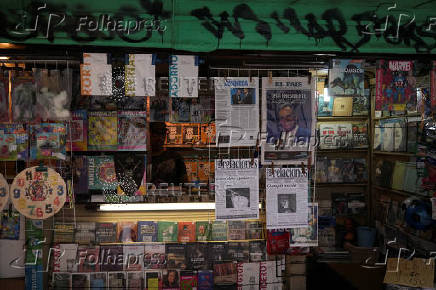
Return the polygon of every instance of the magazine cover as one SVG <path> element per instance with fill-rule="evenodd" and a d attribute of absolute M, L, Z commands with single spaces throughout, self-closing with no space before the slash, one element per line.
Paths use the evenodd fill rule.
<path fill-rule="evenodd" d="M 149 102 L 150 122 L 167 122 L 169 121 L 170 109 L 170 99 L 168 95 L 160 94 L 157 96 L 148 98 Z"/>
<path fill-rule="evenodd" d="M 108 286 L 108 282 L 107 280 L 108 276 L 106 272 L 99 272 L 97 273 L 90 273 L 90 289 L 93 290 L 97 290 L 106 289 Z"/>
<path fill-rule="evenodd" d="M 197 282 L 198 284 L 197 277 L 197 271 L 196 271 L 182 270 L 184 271 L 180 271 L 180 289 L 183 290 L 197 290 Z"/>
<path fill-rule="evenodd" d="M 368 124 L 366 123 L 353 123 L 352 126 L 352 147 L 355 148 L 368 148 Z"/>
<path fill-rule="evenodd" d="M 74 193 L 76 194 L 76 199 L 80 195 L 88 195 L 88 183 L 89 179 L 88 174 L 88 160 L 87 156 L 81 155 L 77 156 L 73 156 L 72 161 L 72 173 Z"/>
<path fill-rule="evenodd" d="M 143 270 L 144 250 L 144 245 L 135 245 L 129 244 L 131 245 L 124 245 L 123 248 L 123 252 L 125 261 L 124 270 L 127 271 L 141 271 Z"/>
<path fill-rule="evenodd" d="M 364 89 L 364 95 L 362 96 L 353 96 L 352 107 L 352 115 L 355 116 L 368 116 L 368 113 L 370 109 L 370 104 L 369 100 L 370 96 L 370 89 Z"/>
<path fill-rule="evenodd" d="M 196 240 L 199 241 L 208 241 L 211 237 L 211 223 L 208 221 L 197 221 L 196 223 L 195 221 L 196 231 Z"/>
<path fill-rule="evenodd" d="M 125 67 L 125 95 L 130 97 L 137 96 L 155 96 L 155 87 L 156 83 L 155 74 L 155 61 L 156 59 L 155 55 L 149 54 L 127 54 L 126 57 L 128 63 Z"/>
<path fill-rule="evenodd" d="M 207 269 L 207 256 L 208 244 L 206 243 L 191 243 L 187 244 L 187 249 L 186 254 L 188 262 L 187 269 L 196 270 L 203 269 Z"/>
<path fill-rule="evenodd" d="M 205 161 L 199 160 L 198 165 L 198 178 L 200 182 L 210 183 L 214 180 L 214 176 L 215 172 L 214 173 L 215 168 L 214 161 Z"/>
<path fill-rule="evenodd" d="M 144 278 L 144 273 L 141 271 L 138 271 L 134 272 L 128 272 L 127 275 L 127 289 L 132 290 L 143 290 L 145 285 Z"/>
<path fill-rule="evenodd" d="M 72 274 L 68 272 L 56 272 L 52 274 L 52 277 L 53 289 L 71 289 L 72 284 L 71 277 Z"/>
<path fill-rule="evenodd" d="M 318 117 L 327 117 L 332 116 L 333 106 L 333 99 L 331 96 L 327 95 L 319 95 L 318 98 Z"/>
<path fill-rule="evenodd" d="M 77 253 L 78 271 L 81 272 L 99 272 L 100 270 L 100 261 L 99 257 L 100 253 L 100 246 L 91 246 L 79 245 L 78 248 Z"/>
<path fill-rule="evenodd" d="M 289 248 L 290 235 L 289 231 L 285 230 L 267 230 L 267 252 L 269 255 L 284 254 Z"/>
<path fill-rule="evenodd" d="M 135 222 L 129 222 L 123 221 L 117 223 L 117 240 L 120 242 L 136 242 L 137 236 L 137 223 Z"/>
<path fill-rule="evenodd" d="M 198 180 L 198 160 L 194 159 L 195 160 L 188 159 L 184 159 L 185 167 L 186 169 L 187 181 L 191 183 L 193 182 L 197 182 Z"/>
<path fill-rule="evenodd" d="M 201 138 L 200 128 L 201 128 L 199 124 L 195 124 L 191 123 L 193 124 L 183 124 L 183 128 L 182 143 L 185 144 L 191 144 L 196 145 L 200 144 Z"/>
<path fill-rule="evenodd" d="M 88 112 L 88 150 L 100 151 L 101 150 L 117 150 L 117 126 L 118 128 L 117 111 L 100 111 L 98 112 Z"/>
<path fill-rule="evenodd" d="M 263 225 L 261 221 L 246 221 L 246 239 L 260 239 L 264 238 L 263 233 Z"/>
<path fill-rule="evenodd" d="M 112 243 L 117 241 L 117 227 L 116 223 L 96 223 L 96 231 L 95 229 L 96 235 L 96 242 L 99 243 Z"/>
<path fill-rule="evenodd" d="M 226 286 L 230 287 L 237 284 L 237 270 L 236 265 L 238 264 L 231 262 L 228 263 L 214 264 L 213 267 L 214 271 L 213 276 L 214 280 L 214 284 L 218 286 Z"/>
<path fill-rule="evenodd" d="M 249 244 L 249 258 L 250 262 L 258 262 L 265 261 L 266 259 L 266 242 L 264 241 L 250 241 Z"/>
<path fill-rule="evenodd" d="M 178 227 L 177 222 L 173 222 L 159 221 L 158 224 L 158 241 L 161 242 L 177 242 L 178 240 Z"/>
<path fill-rule="evenodd" d="M 209 145 L 211 144 L 215 144 L 216 138 L 216 130 L 215 123 L 210 123 L 206 124 L 202 124 L 201 127 L 201 144 Z"/>
<path fill-rule="evenodd" d="M 72 112 L 71 120 L 67 122 L 67 140 L 66 151 L 87 151 L 87 147 L 88 143 L 87 140 L 88 136 L 87 119 L 87 110 L 78 110 Z"/>
<path fill-rule="evenodd" d="M 376 79 L 376 97 L 375 110 L 380 111 L 395 111 L 399 112 L 410 111 L 416 111 L 416 90 L 415 85 L 416 85 L 414 61 L 404 60 L 378 60 L 377 64 Z"/>
<path fill-rule="evenodd" d="M 147 147 L 147 142 L 146 137 L 147 133 L 146 126 L 146 111 L 118 111 L 118 150 L 133 151 L 145 151 Z"/>
<path fill-rule="evenodd" d="M 211 240 L 214 241 L 226 241 L 227 239 L 227 234 L 228 228 L 227 230 L 227 225 L 226 221 L 213 221 L 211 225 L 212 229 L 211 232 Z"/>
<path fill-rule="evenodd" d="M 359 59 L 332 59 L 331 66 L 329 73 L 329 96 L 357 96 L 362 98 L 365 97 L 364 92 L 364 77 L 363 60 Z"/>
<path fill-rule="evenodd" d="M 227 225 L 228 229 L 228 240 L 245 240 L 246 238 L 246 228 L 245 221 L 240 221 L 237 220 L 233 221 L 228 221 Z"/>
<path fill-rule="evenodd" d="M 302 228 L 294 228 L 290 229 L 290 247 L 314 247 L 318 246 L 318 203 L 309 203 L 309 213 L 308 217 L 309 223 L 308 221 L 309 226 Z"/>
<path fill-rule="evenodd" d="M 117 180 L 113 156 L 88 156 L 88 189 L 91 190 L 115 191 L 117 184 Z"/>
<path fill-rule="evenodd" d="M 260 265 L 259 263 L 238 263 L 237 266 L 237 278 L 238 284 L 237 282 L 238 289 L 246 290 L 255 289 L 259 289 Z"/>
<path fill-rule="evenodd" d="M 349 148 L 353 146 L 354 136 L 353 128 L 351 123 L 319 123 L 319 131 L 320 137 L 319 148 L 323 150 L 326 149 L 330 149 Z"/>
<path fill-rule="evenodd" d="M 311 142 L 311 137 L 315 138 L 316 119 L 315 116 L 315 82 L 309 82 L 309 78 L 296 77 L 294 78 L 262 78 L 263 95 L 262 126 L 262 132 L 267 132 L 267 138 L 266 143 L 262 144 L 263 154 L 262 152 L 263 163 L 268 164 L 296 164 L 307 163 L 312 151 L 314 142 Z M 283 159 L 274 159 L 268 160 L 268 156 L 277 150 L 275 144 L 281 144 L 280 151 L 285 151 L 288 156 L 283 155 Z"/>
<path fill-rule="evenodd" d="M 198 290 L 213 290 L 213 271 L 211 270 L 199 270 L 197 275 L 198 279 Z"/>
<path fill-rule="evenodd" d="M 14 210 L 10 212 L 11 211 L 7 210 L 1 212 L 1 216 L 0 217 L 1 221 L 0 226 L 0 239 L 17 240 L 19 240 L 20 232 L 20 213 Z"/>
<path fill-rule="evenodd" d="M 28 155 L 27 153 L 28 137 L 27 132 L 23 124 L 0 124 L 0 161 L 7 161 L 26 160 Z"/>
<path fill-rule="evenodd" d="M 9 120 L 9 85 L 8 72 L 2 72 L 4 71 L 0 72 L 0 122 L 8 122 Z"/>
<path fill-rule="evenodd" d="M 166 123 L 166 131 L 165 144 L 167 145 L 171 145 L 182 144 L 183 130 L 183 128 L 181 124 Z"/>
<path fill-rule="evenodd" d="M 144 247 L 144 269 L 159 269 L 166 268 L 167 261 L 165 249 L 165 244 L 162 244 L 155 243 L 151 244 L 145 244 Z"/>
<path fill-rule="evenodd" d="M 113 155 L 115 166 L 115 170 L 118 182 L 117 190 L 117 194 L 123 196 L 131 196 L 146 195 L 146 177 L 147 157 L 145 153 L 131 152 L 118 152 Z"/>
<path fill-rule="evenodd" d="M 42 124 L 30 125 L 30 157 L 32 160 L 43 159 L 57 159 L 66 160 L 66 128 L 64 124 L 58 123 L 40 123 Z"/>
<path fill-rule="evenodd" d="M 187 267 L 186 250 L 186 244 L 178 243 L 174 243 L 170 244 L 165 244 L 165 249 L 167 257 L 167 268 L 172 269 L 186 269 Z"/>
<path fill-rule="evenodd" d="M 95 233 L 96 223 L 94 222 L 76 222 L 75 237 L 75 242 L 81 244 L 88 244 L 95 241 Z"/>
<path fill-rule="evenodd" d="M 195 223 L 193 222 L 178 222 L 178 241 L 181 242 L 195 242 Z"/>
<path fill-rule="evenodd" d="M 137 229 L 138 231 L 138 237 L 137 241 L 140 242 L 157 242 L 158 226 L 159 225 L 155 222 L 151 221 L 138 221 Z"/>
<path fill-rule="evenodd" d="M 150 290 L 157 290 L 162 289 L 162 272 L 159 270 L 146 270 L 144 273 L 145 285 L 145 289 Z"/>
<path fill-rule="evenodd" d="M 101 271 L 123 271 L 123 266 L 125 262 L 123 251 L 123 246 L 120 245 L 118 246 L 101 245 L 100 248 Z"/>
<path fill-rule="evenodd" d="M 71 277 L 72 281 L 72 289 L 89 289 L 90 285 L 90 274 L 88 273 L 72 273 Z"/>
<path fill-rule="evenodd" d="M 233 261 L 242 262 L 249 262 L 249 256 L 250 258 L 249 251 L 249 243 L 247 242 L 229 242 L 228 245 L 228 256 L 229 260 Z"/>
<path fill-rule="evenodd" d="M 402 118 L 397 118 L 393 119 L 380 120 L 380 125 L 382 128 L 381 132 L 382 134 L 382 151 L 398 151 L 402 152 L 407 150 L 407 127 L 405 120 Z"/>
<path fill-rule="evenodd" d="M 127 273 L 125 272 L 109 272 L 108 275 L 108 289 L 122 289 L 122 290 L 126 289 L 127 281 Z"/>
<path fill-rule="evenodd" d="M 33 119 L 33 111 L 36 99 L 36 88 L 35 81 L 32 75 L 33 74 L 21 75 L 16 74 L 12 76 L 11 83 L 12 112 L 12 118 L 13 122 L 24 122 L 29 121 Z"/>
<path fill-rule="evenodd" d="M 162 290 L 179 290 L 180 288 L 180 270 L 173 269 L 171 270 L 162 270 Z"/>
<path fill-rule="evenodd" d="M 62 272 L 77 272 L 77 265 L 76 261 L 78 245 L 76 244 L 60 244 L 59 249 L 60 249 L 60 253 L 62 253 L 59 258 L 59 264 L 60 266 L 59 271 Z"/>

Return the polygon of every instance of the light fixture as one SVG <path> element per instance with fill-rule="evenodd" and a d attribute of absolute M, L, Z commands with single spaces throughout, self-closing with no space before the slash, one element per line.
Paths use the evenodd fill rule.
<path fill-rule="evenodd" d="M 0 56 L 0 60 L 7 60 L 11 57 L 6 56 Z"/>
<path fill-rule="evenodd" d="M 138 203 L 116 204 L 101 204 L 99 207 L 99 211 L 160 211 L 195 210 L 215 210 L 215 202 L 199 202 L 197 203 Z M 262 207 L 261 203 L 259 203 L 259 209 L 263 208 Z"/>

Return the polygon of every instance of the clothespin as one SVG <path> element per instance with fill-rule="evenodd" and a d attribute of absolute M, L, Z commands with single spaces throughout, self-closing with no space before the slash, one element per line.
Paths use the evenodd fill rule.
<path fill-rule="evenodd" d="M 304 174 L 306 174 L 306 170 L 304 162 L 301 162 L 301 167 L 303 175 Z"/>
<path fill-rule="evenodd" d="M 270 166 L 272 173 L 273 178 L 275 176 L 274 169 L 274 162 L 271 162 L 271 168 Z"/>
<path fill-rule="evenodd" d="M 248 70 L 248 72 L 250 83 L 252 82 L 251 70 Z"/>
<path fill-rule="evenodd" d="M 272 71 L 268 71 L 268 80 L 269 84 L 272 84 Z"/>

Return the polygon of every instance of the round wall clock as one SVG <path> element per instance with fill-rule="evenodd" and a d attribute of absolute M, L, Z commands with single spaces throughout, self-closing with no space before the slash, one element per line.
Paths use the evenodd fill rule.
<path fill-rule="evenodd" d="M 6 180 L 2 174 L 0 174 L 0 212 L 3 210 L 8 202 L 9 196 L 9 186 Z"/>
<path fill-rule="evenodd" d="M 66 189 L 66 185 L 62 177 L 53 169 L 36 166 L 24 170 L 15 177 L 10 189 L 10 195 L 15 208 L 22 214 L 28 218 L 33 219 L 46 219 L 57 213 L 63 206 L 66 200 L 67 191 Z"/>

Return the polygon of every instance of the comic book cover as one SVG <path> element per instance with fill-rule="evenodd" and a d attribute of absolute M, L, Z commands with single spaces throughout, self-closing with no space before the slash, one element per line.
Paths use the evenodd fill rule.
<path fill-rule="evenodd" d="M 355 148 L 368 148 L 368 124 L 366 123 L 353 123 L 352 126 L 352 147 Z"/>
<path fill-rule="evenodd" d="M 144 245 L 135 245 L 129 244 L 131 245 L 124 245 L 123 248 L 123 252 L 125 261 L 124 268 L 125 271 L 141 271 L 143 270 L 144 262 L 143 264 L 144 256 Z"/>
<path fill-rule="evenodd" d="M 134 272 L 128 272 L 127 275 L 127 289 L 136 290 L 143 290 L 145 285 L 144 276 L 144 275 L 142 271 L 138 271 Z"/>
<path fill-rule="evenodd" d="M 138 227 L 137 225 L 138 233 L 138 242 L 156 242 L 157 240 L 157 231 L 158 225 L 156 222 L 150 221 L 138 221 Z"/>
<path fill-rule="evenodd" d="M 113 156 L 88 156 L 88 189 L 91 190 L 115 191 L 117 184 L 117 180 Z"/>
<path fill-rule="evenodd" d="M 228 221 L 227 225 L 228 227 L 228 240 L 244 240 L 246 239 L 245 232 L 246 234 L 246 230 L 245 221 L 236 220 L 234 221 Z"/>
<path fill-rule="evenodd" d="M 102 271 L 106 272 L 107 271 L 123 271 L 123 266 L 125 261 L 123 251 L 123 246 L 120 245 L 118 246 L 101 245 L 100 248 L 101 270 Z"/>
<path fill-rule="evenodd" d="M 262 239 L 263 237 L 263 226 L 261 221 L 246 221 L 246 239 Z"/>
<path fill-rule="evenodd" d="M 147 146 L 147 142 L 146 137 L 147 133 L 146 126 L 146 111 L 118 111 L 118 150 L 135 151 L 145 151 Z"/>
<path fill-rule="evenodd" d="M 195 221 L 196 231 L 196 240 L 199 241 L 207 241 L 210 239 L 211 235 L 211 223 L 208 221 L 197 221 L 196 223 Z"/>
<path fill-rule="evenodd" d="M 75 238 L 75 242 L 81 244 L 88 244 L 95 241 L 95 233 L 96 223 L 94 222 L 76 222 Z"/>
<path fill-rule="evenodd" d="M 238 289 L 246 290 L 259 288 L 260 267 L 259 263 L 253 262 L 255 263 L 238 263 L 237 266 L 237 282 Z"/>
<path fill-rule="evenodd" d="M 266 242 L 264 241 L 250 241 L 249 244 L 249 258 L 250 262 L 258 262 L 265 261 L 266 257 Z"/>
<path fill-rule="evenodd" d="M 8 77 L 7 72 L 0 71 L 0 122 L 8 122 L 9 120 L 9 81 Z"/>
<path fill-rule="evenodd" d="M 370 89 L 364 89 L 364 92 L 363 96 L 353 96 L 352 107 L 352 115 L 355 116 L 367 116 L 370 109 L 370 105 L 369 101 L 370 95 Z"/>
<path fill-rule="evenodd" d="M 117 112 L 115 111 L 101 111 L 97 112 L 88 112 L 88 150 L 93 150 L 97 151 L 106 150 L 117 150 L 117 127 L 118 129 Z"/>
<path fill-rule="evenodd" d="M 228 256 L 229 260 L 241 262 L 249 262 L 249 256 L 250 258 L 249 251 L 249 243 L 247 242 L 229 242 L 228 245 Z"/>
<path fill-rule="evenodd" d="M 178 243 L 174 243 L 170 244 L 165 244 L 165 249 L 167 257 L 167 268 L 172 269 L 186 269 L 187 267 L 186 250 L 186 244 Z"/>
<path fill-rule="evenodd" d="M 178 241 L 181 242 L 195 242 L 195 233 L 196 235 L 195 227 L 195 223 L 193 222 L 178 222 Z"/>
<path fill-rule="evenodd" d="M 81 272 L 99 272 L 100 270 L 99 258 L 100 252 L 100 246 L 90 246 L 80 245 L 78 248 L 77 253 L 78 271 Z"/>
<path fill-rule="evenodd" d="M 159 270 L 146 270 L 144 273 L 145 285 L 145 289 L 152 290 L 158 290 L 162 288 L 162 272 Z"/>
<path fill-rule="evenodd" d="M 214 280 L 214 284 L 218 286 L 226 286 L 230 287 L 237 284 L 237 272 L 236 263 L 230 262 L 228 263 L 214 264 L 213 268 L 214 270 L 213 276 Z"/>
<path fill-rule="evenodd" d="M 363 60 L 359 59 L 333 59 L 331 63 L 331 67 L 329 73 L 329 96 L 355 96 L 364 97 L 364 77 Z"/>
<path fill-rule="evenodd" d="M 42 124 L 30 125 L 30 157 L 32 160 L 45 159 L 58 159 L 65 160 L 66 156 L 66 128 L 64 124 L 58 123 L 40 123 Z"/>
<path fill-rule="evenodd" d="M 197 275 L 198 283 L 198 290 L 213 290 L 213 271 L 211 270 L 199 270 Z"/>
<path fill-rule="evenodd" d="M 96 223 L 96 242 L 99 243 L 112 243 L 117 241 L 117 227 L 116 223 L 98 223 L 100 222 Z"/>
<path fill-rule="evenodd" d="M 35 80 L 31 74 L 25 75 L 18 75 L 16 74 L 12 76 L 11 83 L 12 110 L 12 118 L 13 122 L 24 122 L 32 120 L 34 116 L 34 107 L 36 99 L 36 91 Z"/>
<path fill-rule="evenodd" d="M 166 267 L 167 260 L 166 255 L 165 248 L 165 244 L 162 244 L 154 243 L 152 244 L 145 244 L 144 247 L 144 269 L 161 269 Z"/>
<path fill-rule="evenodd" d="M 161 242 L 177 242 L 178 238 L 178 227 L 177 222 L 173 222 L 159 221 L 158 224 L 158 241 Z"/>
<path fill-rule="evenodd" d="M 416 80 L 414 74 L 415 68 L 414 61 L 406 60 L 384 60 L 382 59 L 377 61 L 376 82 L 376 99 L 375 110 L 380 111 L 394 111 L 398 112 L 411 111 L 416 111 Z"/>
<path fill-rule="evenodd" d="M 171 270 L 162 270 L 162 290 L 180 290 L 180 270 L 173 269 Z"/>
<path fill-rule="evenodd" d="M 108 289 L 126 289 L 127 281 L 127 273 L 125 272 L 109 272 L 108 275 Z"/>
<path fill-rule="evenodd" d="M 100 272 L 96 273 L 90 273 L 90 287 L 92 290 L 97 289 L 106 289 L 108 285 L 108 283 L 107 278 L 108 280 L 107 273 L 105 272 Z"/>
<path fill-rule="evenodd" d="M 23 124 L 0 124 L 0 161 L 7 161 L 26 160 L 28 155 L 27 152 L 28 137 L 27 132 Z"/>
<path fill-rule="evenodd" d="M 20 232 L 20 216 L 19 212 L 15 211 L 16 210 L 9 212 L 8 210 L 4 210 L 6 211 L 1 212 L 1 218 L 0 216 L 1 221 L 0 228 L 0 239 L 19 240 Z"/>
<path fill-rule="evenodd" d="M 180 272 L 180 289 L 183 290 L 197 290 L 197 283 L 198 283 L 197 279 L 197 275 L 196 271 L 193 271 L 185 270 Z"/>
<path fill-rule="evenodd" d="M 87 151 L 88 139 L 87 110 L 78 110 L 72 112 L 71 120 L 67 124 L 67 140 L 66 151 Z"/>
<path fill-rule="evenodd" d="M 208 244 L 206 243 L 189 243 L 186 250 L 188 263 L 187 268 L 192 270 L 207 269 L 207 256 Z"/>
<path fill-rule="evenodd" d="M 136 242 L 137 238 L 137 223 L 135 222 L 126 221 L 122 221 L 117 223 L 117 240 L 120 242 Z"/>
<path fill-rule="evenodd" d="M 213 221 L 212 224 L 211 240 L 214 241 L 226 241 L 227 239 L 227 225 L 226 221 Z"/>

